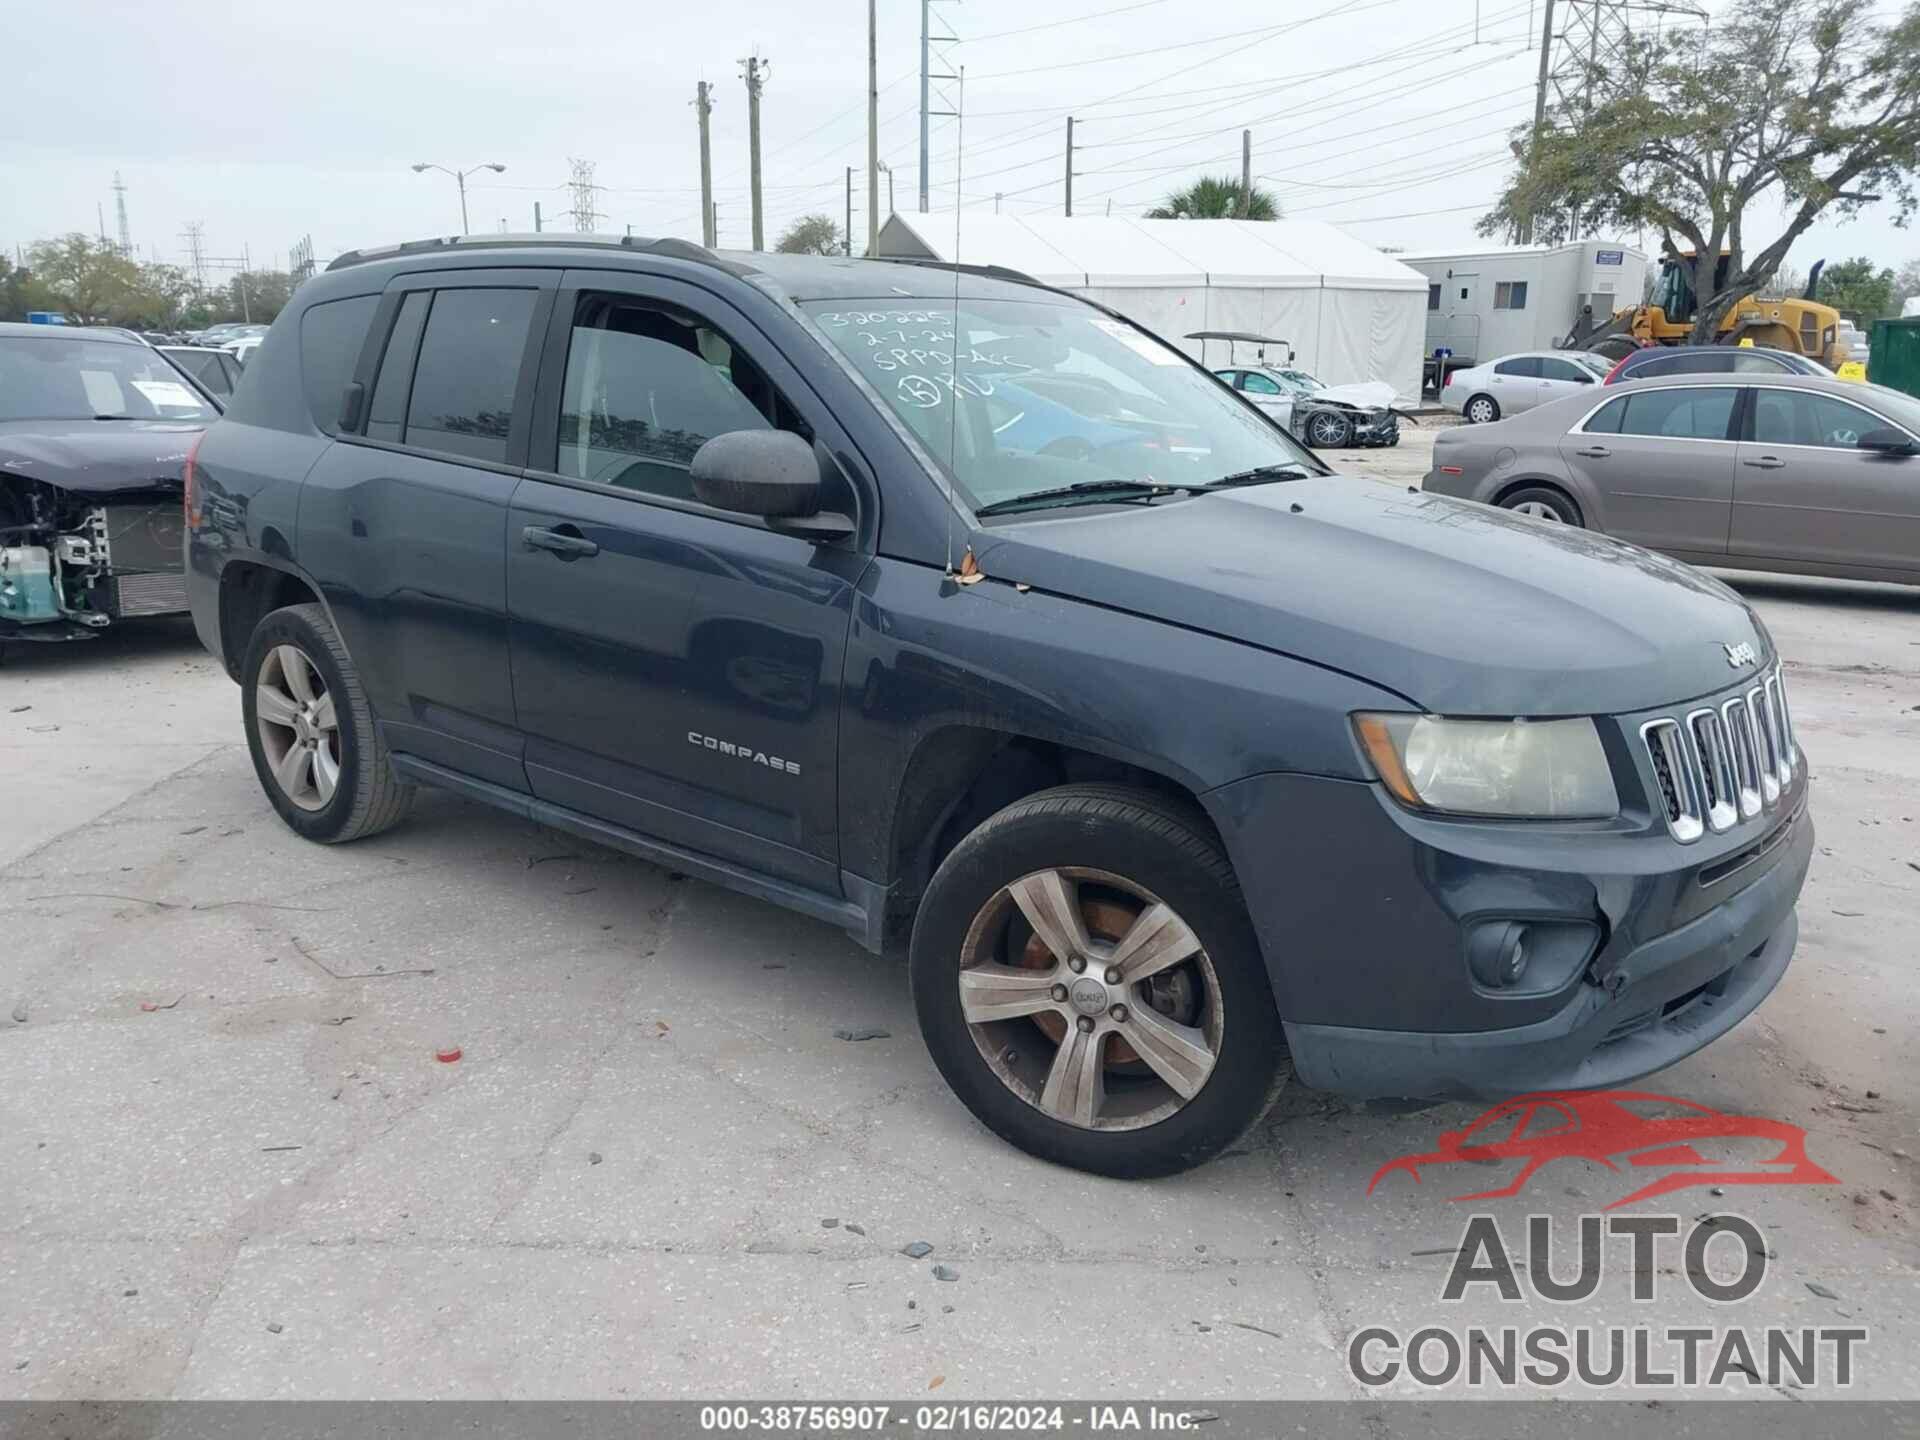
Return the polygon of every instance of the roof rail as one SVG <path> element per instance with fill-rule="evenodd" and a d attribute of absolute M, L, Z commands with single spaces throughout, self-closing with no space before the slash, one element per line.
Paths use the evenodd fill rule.
<path fill-rule="evenodd" d="M 593 234 L 532 232 L 433 237 L 384 246 L 350 250 L 340 254 L 326 267 L 329 272 L 364 263 L 409 255 L 440 251 L 538 247 L 614 249 L 673 257 L 733 269 L 740 269 L 703 245 L 672 237 L 660 238 Z"/>
<path fill-rule="evenodd" d="M 921 257 L 870 255 L 863 258 L 882 262 L 900 264 L 947 271 L 1027 285 L 1050 290 L 1057 288 L 1020 271 L 997 265 L 984 265 L 950 262 L 933 257 Z"/>

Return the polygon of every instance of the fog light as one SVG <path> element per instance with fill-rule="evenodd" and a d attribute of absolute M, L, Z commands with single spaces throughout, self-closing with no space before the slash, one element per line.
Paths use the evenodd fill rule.
<path fill-rule="evenodd" d="M 1475 979 L 1483 986 L 1494 989 L 1507 988 L 1518 984 L 1525 973 L 1528 962 L 1526 939 L 1527 927 L 1517 920 L 1488 923 L 1476 929 L 1469 950 L 1469 967 Z"/>

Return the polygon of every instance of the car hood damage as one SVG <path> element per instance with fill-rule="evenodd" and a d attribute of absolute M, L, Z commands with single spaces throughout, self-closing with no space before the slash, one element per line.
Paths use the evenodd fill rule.
<path fill-rule="evenodd" d="M 1619 713 L 1651 708 L 1721 688 L 1732 680 L 1726 646 L 1749 643 L 1765 664 L 1773 647 L 1749 609 L 1724 585 L 1682 564 L 1601 535 L 1434 495 L 1338 476 L 1261 485 L 1092 515 L 1074 510 L 1007 527 L 975 548 L 987 574 L 1286 654 L 1388 687 L 1430 712 L 1458 715 L 1541 716 Z"/>
<path fill-rule="evenodd" d="M 203 425 L 161 420 L 80 420 L 0 421 L 0 475 L 40 481 L 77 495 L 94 496 L 178 486 L 188 451 Z"/>
<path fill-rule="evenodd" d="M 1380 411 L 1394 409 L 1397 396 L 1392 386 L 1383 382 L 1359 382 L 1350 384 L 1328 386 L 1298 398 L 1302 402 L 1312 404 L 1334 404 L 1353 409 Z"/>

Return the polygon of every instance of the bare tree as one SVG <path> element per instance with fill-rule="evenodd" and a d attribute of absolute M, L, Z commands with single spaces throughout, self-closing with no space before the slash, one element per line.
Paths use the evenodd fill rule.
<path fill-rule="evenodd" d="M 775 246 L 776 252 L 815 255 L 839 255 L 845 252 L 845 236 L 840 224 L 826 214 L 807 214 L 796 219 L 779 238 Z"/>
<path fill-rule="evenodd" d="M 1630 41 L 1623 64 L 1591 73 L 1584 97 L 1552 109 L 1537 135 L 1530 126 L 1515 134 L 1520 168 L 1480 227 L 1484 234 L 1531 232 L 1547 242 L 1603 226 L 1654 229 L 1666 259 L 1690 267 L 1698 302 L 1692 339 L 1707 342 L 1734 304 L 1772 279 L 1792 244 L 1820 218 L 1853 216 L 1866 203 L 1885 200 L 1903 225 L 1915 211 L 1914 173 L 1920 162 L 1920 4 L 1912 4 L 1894 24 L 1879 24 L 1867 7 L 1835 0 L 1738 0 L 1713 26 Z M 1747 232 L 1748 212 L 1764 198 L 1788 214 L 1779 233 L 1756 247 Z M 1715 285 L 1716 261 L 1726 253 L 1725 279 Z"/>

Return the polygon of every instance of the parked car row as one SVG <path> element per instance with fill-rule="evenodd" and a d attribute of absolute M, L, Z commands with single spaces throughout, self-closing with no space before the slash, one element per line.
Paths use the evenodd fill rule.
<path fill-rule="evenodd" d="M 1568 350 L 1521 352 L 1495 361 L 1448 372 L 1441 393 L 1442 406 L 1462 415 L 1470 424 L 1487 424 L 1580 391 L 1585 386 L 1695 374 L 1796 375 L 1832 379 L 1835 373 L 1815 360 L 1791 352 L 1761 347 L 1688 347 L 1650 346 L 1633 350 L 1613 363 L 1592 351 Z"/>

